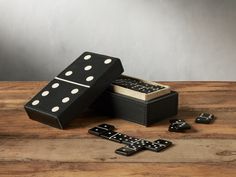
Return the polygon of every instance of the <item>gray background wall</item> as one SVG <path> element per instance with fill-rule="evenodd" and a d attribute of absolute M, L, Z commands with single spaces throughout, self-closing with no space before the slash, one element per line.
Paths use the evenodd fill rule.
<path fill-rule="evenodd" d="M 49 80 L 69 64 L 84 51 L 92 51 L 119 57 L 122 59 L 126 74 L 152 80 L 236 80 L 236 0 L 230 0 L 44 0 L 0 0 L 0 80 Z"/>

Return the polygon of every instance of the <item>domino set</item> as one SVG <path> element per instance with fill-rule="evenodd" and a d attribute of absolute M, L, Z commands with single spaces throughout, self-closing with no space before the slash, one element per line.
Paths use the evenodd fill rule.
<path fill-rule="evenodd" d="M 147 81 L 143 80 L 128 76 L 122 75 L 112 83 L 112 85 L 111 90 L 116 93 L 122 94 L 128 96 L 146 101 L 149 100 L 162 96 L 171 92 L 169 86 L 160 84 L 155 82 Z"/>
<path fill-rule="evenodd" d="M 147 126 L 168 117 L 176 115 L 178 111 L 178 93 L 171 90 L 169 86 L 132 77 L 124 75 L 121 75 L 124 70 L 119 58 L 89 52 L 85 52 L 57 76 L 37 94 L 25 105 L 25 109 L 28 115 L 31 119 L 57 128 L 64 129 L 70 121 L 78 116 L 85 111 L 91 108 L 110 116 L 122 118 L 126 120 L 138 123 Z M 129 156 L 143 150 L 148 150 L 158 152 L 164 150 L 172 145 L 170 141 L 159 139 L 153 142 L 146 140 L 133 137 L 114 131 L 115 127 L 108 124 L 101 124 L 96 127 L 89 129 L 88 133 L 113 141 L 127 145 L 114 151 L 119 155 Z M 182 119 L 172 119 L 170 121 L 169 132 L 184 132 L 192 127 Z M 201 113 L 195 120 L 196 123 L 208 124 L 214 121 L 215 118 L 213 114 Z"/>
<path fill-rule="evenodd" d="M 112 125 L 106 124 L 102 124 L 88 130 L 89 133 L 94 135 L 102 137 L 102 138 L 121 143 L 127 145 L 116 150 L 115 149 L 115 153 L 126 156 L 130 156 L 135 154 L 143 150 L 148 150 L 156 152 L 159 152 L 164 150 L 172 145 L 172 142 L 166 140 L 160 139 L 157 140 L 153 142 L 146 140 L 133 137 L 117 132 L 113 131 L 115 130 L 115 127 Z"/>

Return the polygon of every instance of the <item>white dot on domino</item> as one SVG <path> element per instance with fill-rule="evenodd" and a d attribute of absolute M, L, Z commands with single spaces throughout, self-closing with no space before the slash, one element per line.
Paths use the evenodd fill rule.
<path fill-rule="evenodd" d="M 66 97 L 62 99 L 63 104 L 64 103 L 66 103 L 71 99 L 69 97 Z"/>
<path fill-rule="evenodd" d="M 89 60 L 91 57 L 91 55 L 86 55 L 84 58 L 84 60 Z"/>
<path fill-rule="evenodd" d="M 103 62 L 106 64 L 107 64 L 111 63 L 112 59 L 107 59 Z"/>
<path fill-rule="evenodd" d="M 33 106 L 38 105 L 40 101 L 38 100 L 34 100 L 32 103 Z"/>
<path fill-rule="evenodd" d="M 93 80 L 95 78 L 92 76 L 90 76 L 86 78 L 86 82 L 87 80 L 88 82 Z"/>
<path fill-rule="evenodd" d="M 71 92 L 71 94 L 75 94 L 79 92 L 79 89 L 75 88 L 77 89 L 73 89 Z"/>
<path fill-rule="evenodd" d="M 87 71 L 92 69 L 92 66 L 90 65 L 87 66 L 83 69 Z"/>
<path fill-rule="evenodd" d="M 65 74 L 65 76 L 69 76 L 73 74 L 73 72 L 71 71 L 67 71 Z"/>
<path fill-rule="evenodd" d="M 43 91 L 41 95 L 43 96 L 47 96 L 49 93 L 49 91 L 44 91 L 44 93 Z"/>
<path fill-rule="evenodd" d="M 52 88 L 57 88 L 59 85 L 59 83 L 54 83 L 52 86 Z"/>
<path fill-rule="evenodd" d="M 54 107 L 50 110 L 53 112 L 57 112 L 59 109 L 59 107 L 57 106 Z"/>

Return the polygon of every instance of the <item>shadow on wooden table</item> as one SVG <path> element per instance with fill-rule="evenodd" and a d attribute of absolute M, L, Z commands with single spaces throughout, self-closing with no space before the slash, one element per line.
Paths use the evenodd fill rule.
<path fill-rule="evenodd" d="M 103 114 L 93 111 L 90 110 L 84 113 L 80 116 L 71 121 L 66 129 L 64 130 L 73 129 L 88 127 L 93 127 L 95 125 L 103 123 L 112 120 L 110 119 L 115 119 L 108 116 L 104 116 Z"/>

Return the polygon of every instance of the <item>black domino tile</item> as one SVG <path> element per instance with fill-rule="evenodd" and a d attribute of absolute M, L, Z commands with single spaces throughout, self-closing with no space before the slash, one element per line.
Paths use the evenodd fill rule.
<path fill-rule="evenodd" d="M 181 119 L 173 119 L 168 122 L 170 122 L 169 129 L 170 132 L 184 132 L 186 130 L 191 129 L 191 127 L 188 123 Z"/>
<path fill-rule="evenodd" d="M 111 140 L 119 143 L 123 143 L 122 142 L 124 138 L 124 134 L 120 133 L 116 133 L 116 134 L 109 138 Z"/>
<path fill-rule="evenodd" d="M 106 139 L 108 139 L 116 134 L 117 134 L 117 132 L 111 131 L 107 131 L 102 134 L 100 136 Z"/>
<path fill-rule="evenodd" d="M 196 123 L 207 124 L 209 124 L 213 122 L 215 118 L 213 114 L 205 113 L 201 113 L 195 120 Z"/>
<path fill-rule="evenodd" d="M 98 127 L 95 127 L 88 130 L 89 133 L 94 135 L 99 136 L 104 133 L 107 132 L 107 131 L 103 129 Z"/>
<path fill-rule="evenodd" d="M 128 144 L 126 145 L 134 143 L 136 141 L 140 139 L 133 137 L 126 135 L 125 134 L 123 139 L 122 140 L 123 145 L 124 144 Z"/>
<path fill-rule="evenodd" d="M 131 149 L 127 147 L 122 147 L 118 149 L 114 152 L 120 155 L 126 156 L 130 156 L 136 153 L 137 153 L 137 151 L 133 149 Z"/>
<path fill-rule="evenodd" d="M 166 148 L 165 147 L 164 145 L 159 145 L 155 143 L 153 143 L 151 144 L 147 146 L 146 145 L 146 149 L 157 152 L 158 152 L 162 150 Z"/>
<path fill-rule="evenodd" d="M 137 151 L 144 149 L 144 147 L 145 147 L 141 141 L 142 140 L 139 140 L 135 142 L 128 145 L 128 147 L 133 149 Z"/>
<path fill-rule="evenodd" d="M 146 146 L 145 145 L 146 149 L 153 151 L 158 152 L 159 152 L 169 147 L 172 143 L 170 141 L 158 139 L 159 140 L 154 141 L 153 143 Z"/>
<path fill-rule="evenodd" d="M 131 144 L 140 139 L 137 138 L 128 136 L 128 135 L 120 133 L 117 133 L 117 134 L 111 137 L 110 140 L 121 143 L 126 144 Z"/>
<path fill-rule="evenodd" d="M 107 124 L 103 123 L 105 124 L 102 124 L 98 125 L 98 127 L 111 131 L 115 130 L 115 127 L 113 125 Z"/>
<path fill-rule="evenodd" d="M 85 52 L 77 59 L 63 71 L 57 76 L 45 87 L 25 105 L 25 109 L 28 115 L 32 119 L 54 127 L 63 129 L 71 120 L 75 118 L 88 109 L 95 100 L 97 98 L 107 89 L 112 82 L 114 80 L 123 72 L 123 68 L 121 63 L 119 59 L 112 57 L 93 53 L 89 52 Z M 77 92 L 72 90 L 77 89 Z M 53 86 L 56 84 L 55 88 Z"/>
<path fill-rule="evenodd" d="M 159 139 L 157 140 L 155 140 L 154 143 L 161 144 L 165 145 L 166 148 L 171 146 L 172 144 L 173 143 L 167 140 Z"/>
<path fill-rule="evenodd" d="M 148 147 L 146 146 L 153 144 L 153 142 L 147 140 L 143 140 L 142 138 L 141 143 L 144 147 Z"/>
<path fill-rule="evenodd" d="M 144 147 L 141 142 L 140 140 L 138 141 L 137 141 L 128 145 L 124 147 L 122 147 L 116 150 L 115 152 L 118 154 L 126 156 L 130 156 L 134 154 L 143 150 L 144 148 Z"/>

